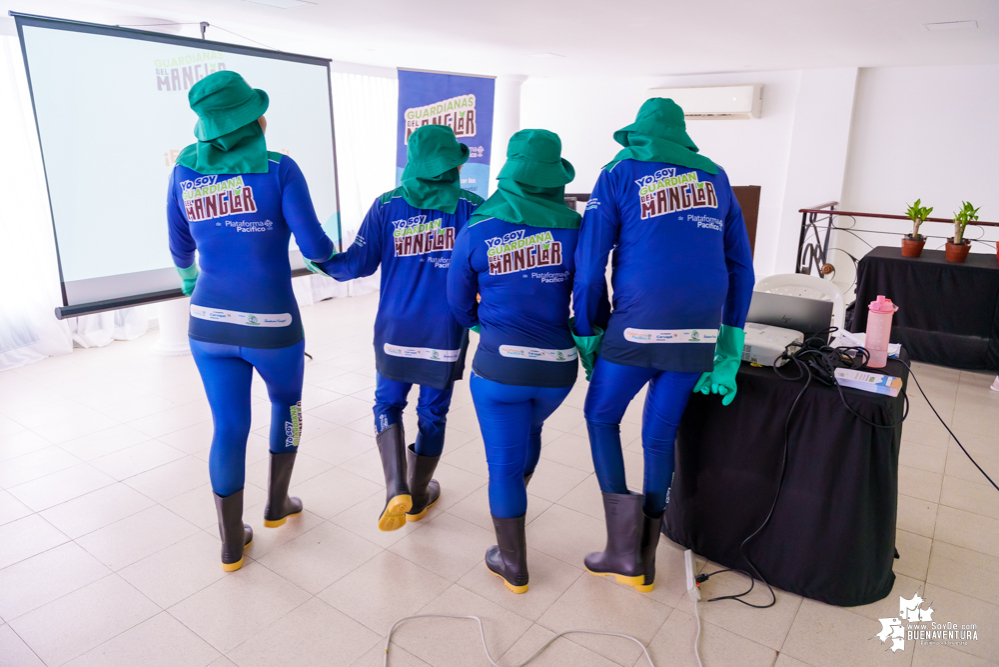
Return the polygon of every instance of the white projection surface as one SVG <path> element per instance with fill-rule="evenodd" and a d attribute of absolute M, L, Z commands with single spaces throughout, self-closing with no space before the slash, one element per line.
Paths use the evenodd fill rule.
<path fill-rule="evenodd" d="M 240 73 L 251 86 L 265 90 L 270 99 L 266 137 L 268 149 L 293 156 L 306 176 L 319 219 L 334 241 L 338 241 L 337 196 L 328 66 L 325 60 L 301 58 L 297 61 L 264 55 L 225 51 L 226 46 L 208 41 L 203 47 L 195 40 L 169 44 L 125 31 L 113 35 L 26 24 L 21 29 L 46 173 L 61 267 L 66 307 L 144 295 L 180 287 L 169 252 L 165 210 L 169 176 L 179 150 L 195 141 L 193 130 L 197 117 L 188 105 L 188 91 L 196 81 L 221 68 Z M 293 268 L 304 266 L 292 245 Z"/>

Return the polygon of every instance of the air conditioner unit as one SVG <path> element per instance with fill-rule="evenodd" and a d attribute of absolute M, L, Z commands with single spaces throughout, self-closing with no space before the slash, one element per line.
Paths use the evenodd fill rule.
<path fill-rule="evenodd" d="M 747 119 L 760 117 L 762 97 L 762 84 L 725 86 L 677 88 L 655 88 L 648 91 L 650 98 L 655 97 L 670 98 L 684 110 L 685 119 Z"/>

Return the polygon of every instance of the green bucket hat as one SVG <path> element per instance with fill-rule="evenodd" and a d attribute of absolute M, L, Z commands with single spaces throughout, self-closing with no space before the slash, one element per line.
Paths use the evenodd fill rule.
<path fill-rule="evenodd" d="M 407 148 L 407 162 L 400 180 L 436 177 L 465 163 L 469 159 L 469 147 L 458 142 L 451 127 L 439 125 L 427 125 L 419 128 L 410 135 Z"/>
<path fill-rule="evenodd" d="M 188 96 L 190 105 L 199 118 L 194 130 L 195 136 L 201 141 L 209 141 L 247 125 L 261 116 L 268 110 L 269 98 L 264 91 L 251 88 L 238 73 L 226 70 L 213 73 L 195 84 L 190 90 Z"/>
<path fill-rule="evenodd" d="M 637 115 L 635 122 L 615 132 L 613 136 L 615 141 L 625 147 L 630 146 L 629 138 L 631 131 L 641 135 L 661 138 L 673 142 L 697 153 L 699 149 L 686 132 L 684 114 L 682 108 L 671 99 L 665 98 L 652 98 L 643 103 Z"/>
<path fill-rule="evenodd" d="M 573 180 L 575 176 L 574 168 L 569 161 L 561 157 L 561 141 L 557 134 L 547 130 L 537 129 L 525 129 L 514 134 L 509 141 L 506 162 L 496 178 L 507 178 L 528 185 L 546 188 L 564 186 Z"/>

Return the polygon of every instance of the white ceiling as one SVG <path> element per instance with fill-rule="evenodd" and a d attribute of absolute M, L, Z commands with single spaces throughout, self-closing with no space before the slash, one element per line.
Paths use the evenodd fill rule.
<path fill-rule="evenodd" d="M 238 0 L 0 0 L 0 9 L 111 23 L 134 22 L 136 16 L 182 22 L 205 21 L 277 48 L 381 67 L 404 67 L 477 73 L 558 76 L 648 76 L 712 72 L 862 66 L 945 65 L 999 63 L 999 0 L 491 0 L 318 0 L 316 5 L 284 10 Z M 928 31 L 924 23 L 977 20 L 977 29 Z M 210 28 L 208 38 L 247 44 L 236 36 Z M 185 34 L 197 34 L 195 26 L 187 26 Z M 535 57 L 546 52 L 564 57 Z"/>

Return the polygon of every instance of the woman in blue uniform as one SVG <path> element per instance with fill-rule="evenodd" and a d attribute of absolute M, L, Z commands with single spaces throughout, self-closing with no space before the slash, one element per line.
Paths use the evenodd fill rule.
<path fill-rule="evenodd" d="M 601 172 L 586 208 L 576 255 L 576 280 L 574 290 L 575 330 L 584 366 L 592 377 L 584 409 L 596 473 L 603 495 L 607 527 L 607 549 L 585 557 L 586 568 L 593 574 L 611 576 L 642 591 L 652 591 L 655 573 L 655 553 L 673 474 L 675 431 L 692 390 L 723 395 L 723 405 L 729 405 L 737 393 L 735 379 L 742 353 L 745 320 L 754 282 L 751 252 L 741 210 L 724 171 L 702 155 L 686 133 L 683 112 L 672 100 L 658 98 L 645 101 L 634 123 L 616 132 L 613 138 L 625 148 Z M 626 485 L 619 425 L 631 399 L 648 383 L 643 419 L 644 495 L 630 494 Z M 609 314 L 605 276 L 608 254 L 613 249 L 613 312 Z"/>
<path fill-rule="evenodd" d="M 467 227 L 459 233 L 448 278 L 448 299 L 457 322 L 480 333 L 470 386 L 485 446 L 489 472 L 489 501 L 498 545 L 486 551 L 486 565 L 515 594 L 528 590 L 525 527 L 527 501 L 526 486 L 540 457 L 542 425 L 568 395 L 577 376 L 577 353 L 569 327 L 569 306 L 572 290 L 573 259 L 581 216 L 564 204 L 564 185 L 574 179 L 573 165 L 560 157 L 561 144 L 557 134 L 544 130 L 522 130 L 511 137 L 505 165 L 498 175 L 498 189 L 478 210 Z"/>
<path fill-rule="evenodd" d="M 454 381 L 462 377 L 468 334 L 450 314 L 445 297 L 447 273 L 456 237 L 483 199 L 460 188 L 459 168 L 468 159 L 469 147 L 458 143 L 450 127 L 430 125 L 417 129 L 408 139 L 407 162 L 399 187 L 380 196 L 371 207 L 351 248 L 309 268 L 341 281 L 371 275 L 381 266 L 381 290 L 374 337 L 377 372 L 374 412 L 377 441 L 386 481 L 386 503 L 377 523 L 382 531 L 397 530 L 408 521 L 419 521 L 440 497 L 440 485 L 432 478 L 444 446 L 446 417 L 451 401 Z M 418 431 L 415 443 L 407 448 L 401 417 L 412 385 L 421 386 L 417 405 Z"/>
<path fill-rule="evenodd" d="M 196 142 L 181 151 L 170 179 L 167 201 L 170 252 L 182 279 L 184 293 L 191 296 L 190 347 L 201 375 L 213 415 L 214 430 L 209 463 L 221 537 L 223 570 L 229 571 L 241 568 L 244 548 L 252 539 L 252 530 L 242 522 L 245 452 L 251 421 L 251 383 L 254 368 L 265 381 L 271 402 L 270 461 L 268 501 L 264 512 L 265 526 L 276 527 L 303 510 L 301 500 L 287 496 L 302 426 L 301 402 L 304 365 L 304 331 L 292 287 L 288 249 L 291 233 L 305 257 L 326 259 L 333 250 L 333 242 L 325 235 L 316 216 L 304 176 L 292 158 L 267 151 L 264 135 L 268 97 L 262 90 L 254 90 L 234 71 L 221 71 L 204 78 L 189 90 L 189 103 L 200 119 L 195 127 Z"/>

